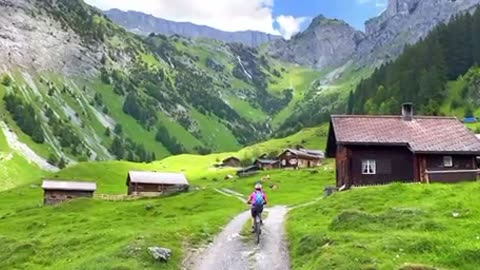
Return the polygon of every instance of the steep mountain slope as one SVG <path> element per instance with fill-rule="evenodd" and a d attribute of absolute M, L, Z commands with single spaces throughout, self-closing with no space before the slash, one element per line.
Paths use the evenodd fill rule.
<path fill-rule="evenodd" d="M 368 78 L 376 69 L 400 56 L 404 49 L 426 37 L 434 27 L 450 21 L 453 17 L 467 13 L 472 14 L 480 2 L 479 0 L 454 1 L 423 1 L 393 0 L 389 2 L 389 7 L 379 18 L 375 18 L 367 22 L 367 33 L 348 62 L 339 66 L 330 66 L 328 74 L 315 83 L 308 99 L 303 100 L 284 123 L 277 130 L 278 134 L 283 135 L 297 131 L 305 126 L 313 126 L 328 120 L 330 113 L 344 113 L 348 111 L 347 105 L 354 103 L 362 109 L 353 110 L 358 113 L 379 112 L 397 113 L 399 107 L 397 102 L 408 100 L 417 102 L 418 108 L 425 107 L 421 112 L 431 112 L 440 110 L 441 98 L 444 87 L 432 88 L 432 85 L 439 85 L 435 80 L 444 82 L 443 77 L 434 78 L 435 71 L 430 71 L 429 66 L 421 66 L 427 63 L 432 63 L 433 59 L 427 60 L 421 58 L 427 56 L 426 52 L 438 52 L 437 45 L 430 43 L 428 48 L 423 47 L 421 54 L 416 54 L 407 60 L 403 61 L 402 68 L 389 69 L 387 77 L 384 72 L 378 72 L 377 78 L 360 84 L 362 80 Z M 453 80 L 469 68 L 473 58 L 469 48 L 464 48 L 464 55 L 456 47 L 466 43 L 472 45 L 472 35 L 465 36 L 465 30 L 454 29 L 451 42 L 454 46 L 444 47 L 442 53 L 449 59 L 460 59 L 456 68 L 450 67 L 461 71 L 449 71 L 449 79 Z M 422 84 L 431 89 L 423 93 L 419 90 L 420 77 L 424 77 Z M 380 84 L 392 86 L 395 90 L 389 88 L 377 94 Z M 354 95 L 349 93 L 354 91 L 359 84 L 364 89 Z M 369 109 L 363 110 L 363 106 L 368 99 L 372 100 L 369 105 Z M 307 44 L 315 41 L 305 39 L 301 41 Z M 437 100 L 429 104 L 426 100 Z M 388 98 L 395 99 L 390 102 L 386 102 Z M 472 27 L 476 27 L 476 23 L 472 21 Z M 424 67 L 428 72 L 424 72 L 420 67 Z M 392 91 L 399 95 L 392 95 Z M 415 96 L 422 95 L 421 99 Z M 470 55 L 465 59 L 465 55 Z"/>
<path fill-rule="evenodd" d="M 321 69 L 344 64 L 351 58 L 356 51 L 358 44 L 364 37 L 363 33 L 354 29 L 345 22 L 339 20 L 326 18 L 321 15 L 314 19 L 308 28 L 303 32 L 296 35 L 290 40 L 279 40 L 275 41 L 269 45 L 268 50 L 271 55 L 288 61 Z"/>
<path fill-rule="evenodd" d="M 438 27 L 422 41 L 411 47 L 407 48 L 403 54 L 396 60 L 376 70 L 370 78 L 362 81 L 352 95 L 349 107 L 349 112 L 362 113 L 378 113 L 387 114 L 396 112 L 402 102 L 409 101 L 417 103 L 417 110 L 423 114 L 434 115 L 455 111 L 460 108 L 466 109 L 463 116 L 472 117 L 475 109 L 479 104 L 477 96 L 477 81 L 475 68 L 465 76 L 469 82 L 461 88 L 456 98 L 450 99 L 449 110 L 440 106 L 454 93 L 449 93 L 448 82 L 456 80 L 480 62 L 480 8 L 473 15 L 467 14 L 456 18 L 447 25 L 443 25 Z"/>
<path fill-rule="evenodd" d="M 310 84 L 295 77 L 305 72 L 318 73 L 276 61 L 246 46 L 201 39 L 192 40 L 179 37 L 151 36 L 143 38 L 129 33 L 113 23 L 99 11 L 77 0 L 73 1 L 62 0 L 50 1 L 7 0 L 0 2 L 1 33 L 0 38 L 1 79 L 0 94 L 3 99 L 0 109 L 8 125 L 18 136 L 20 140 L 51 163 L 63 167 L 66 163 L 81 160 L 109 159 L 114 158 L 136 161 L 148 161 L 171 154 L 186 152 L 204 153 L 234 150 L 265 137 L 272 129 L 269 120 L 289 112 L 305 90 L 296 87 Z"/>
<path fill-rule="evenodd" d="M 359 65 L 376 62 L 379 63 L 395 58 L 402 53 L 405 44 L 414 44 L 429 33 L 434 27 L 441 23 L 447 23 L 453 16 L 473 11 L 480 2 L 479 0 L 464 0 L 460 1 L 444 0 L 389 0 L 387 9 L 381 15 L 366 22 L 365 26 L 367 38 L 359 46 L 358 53 L 361 57 Z"/>
<path fill-rule="evenodd" d="M 473 10 L 479 4 L 480 0 L 464 0 L 460 1 L 444 0 L 388 0 L 388 7 L 381 15 L 366 22 L 366 33 L 360 33 L 344 22 L 330 19 L 320 16 L 314 19 L 306 31 L 297 35 L 289 41 L 275 41 L 270 46 L 271 55 L 289 61 L 318 68 L 336 68 L 348 64 L 354 64 L 355 68 L 366 66 L 378 66 L 387 61 L 395 58 L 401 54 L 405 45 L 415 43 L 425 36 L 438 24 L 448 22 L 453 16 Z"/>
<path fill-rule="evenodd" d="M 163 19 L 139 12 L 133 11 L 129 11 L 127 12 L 116 9 L 112 9 L 104 12 L 112 20 L 132 32 L 144 35 L 148 35 L 152 33 L 162 34 L 167 36 L 178 35 L 186 37 L 196 38 L 200 37 L 213 39 L 229 43 L 241 43 L 248 46 L 256 47 L 273 40 L 281 39 L 281 36 L 272 35 L 256 31 L 250 31 L 228 32 L 219 30 L 211 27 L 199 25 L 187 22 L 176 22 Z"/>

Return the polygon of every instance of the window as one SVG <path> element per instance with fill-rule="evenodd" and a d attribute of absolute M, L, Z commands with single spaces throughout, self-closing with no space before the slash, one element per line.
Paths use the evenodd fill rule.
<path fill-rule="evenodd" d="M 443 165 L 445 168 L 449 168 L 453 167 L 453 158 L 450 156 L 444 156 L 443 159 Z"/>
<path fill-rule="evenodd" d="M 369 175 L 376 174 L 376 161 L 374 160 L 363 160 L 362 163 L 362 174 Z"/>

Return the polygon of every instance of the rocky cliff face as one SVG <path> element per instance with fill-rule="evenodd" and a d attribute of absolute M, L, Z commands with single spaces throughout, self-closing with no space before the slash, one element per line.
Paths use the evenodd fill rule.
<path fill-rule="evenodd" d="M 394 58 L 400 54 L 406 44 L 413 44 L 425 36 L 438 24 L 448 22 L 452 16 L 473 10 L 476 6 L 480 4 L 480 0 L 390 0 L 387 8 L 381 15 L 366 22 L 366 39 L 361 42 L 357 52 L 357 56 L 362 59 L 361 64 L 375 61 L 379 63 L 389 59 Z"/>
<path fill-rule="evenodd" d="M 377 66 L 384 62 L 397 57 L 403 50 L 406 44 L 413 44 L 428 34 L 438 24 L 448 22 L 451 17 L 462 13 L 471 11 L 480 4 L 480 0 L 389 0 L 388 7 L 381 15 L 366 22 L 365 33 L 361 33 L 342 21 L 326 19 L 322 16 L 317 17 L 305 32 L 299 34 L 289 41 L 275 41 L 269 48 L 272 55 L 285 60 L 318 68 L 336 67 L 346 64 L 351 58 L 357 66 L 373 65 Z"/>
<path fill-rule="evenodd" d="M 126 12 L 117 9 L 113 9 L 105 12 L 108 17 L 115 22 L 130 31 L 143 35 L 147 35 L 153 32 L 154 33 L 165 35 L 167 36 L 178 35 L 195 38 L 200 37 L 210 38 L 229 43 L 241 43 L 248 46 L 255 47 L 267 42 L 279 39 L 282 37 L 254 31 L 227 32 L 205 26 L 198 25 L 186 22 L 175 22 L 159 18 L 139 12 L 130 11 Z"/>
<path fill-rule="evenodd" d="M 0 0 L 0 44 L 0 58 L 2 61 L 0 64 L 0 71 L 6 71 L 14 67 L 20 67 L 40 71 L 59 73 L 69 75 L 86 75 L 90 76 L 99 72 L 97 71 L 103 51 L 100 47 L 92 46 L 88 47 L 83 44 L 80 36 L 76 33 L 70 30 L 65 31 L 60 23 L 47 13 L 43 8 L 43 4 L 33 1 L 22 1 Z"/>
<path fill-rule="evenodd" d="M 318 68 L 322 68 L 330 66 L 337 66 L 344 63 L 353 56 L 357 49 L 358 44 L 364 39 L 364 34 L 354 29 L 343 21 L 325 18 L 324 16 L 319 16 L 314 19 L 309 27 L 303 32 L 294 36 L 290 41 L 280 40 L 273 42 L 269 48 L 269 52 L 272 56 L 280 58 L 287 61 Z"/>

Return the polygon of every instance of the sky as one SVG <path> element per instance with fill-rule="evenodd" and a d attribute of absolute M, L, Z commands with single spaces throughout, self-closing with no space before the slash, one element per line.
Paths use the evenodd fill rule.
<path fill-rule="evenodd" d="M 185 21 L 208 26 L 227 31 L 255 30 L 273 34 L 281 35 L 288 39 L 296 33 L 307 28 L 313 17 L 321 14 L 327 17 L 345 20 L 351 25 L 359 30 L 363 30 L 365 21 L 380 14 L 385 8 L 388 0 L 84 0 L 88 3 L 104 10 L 115 8 L 127 11 L 133 10 L 142 12 L 173 21 Z"/>

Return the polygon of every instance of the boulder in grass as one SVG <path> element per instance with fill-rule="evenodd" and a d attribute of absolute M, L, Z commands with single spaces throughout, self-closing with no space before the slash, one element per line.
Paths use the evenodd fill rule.
<path fill-rule="evenodd" d="M 155 260 L 160 261 L 166 262 L 170 259 L 171 255 L 171 250 L 167 248 L 155 247 L 149 247 L 148 249 L 150 253 L 154 258 Z"/>

